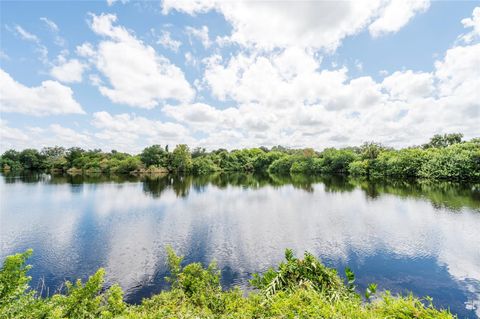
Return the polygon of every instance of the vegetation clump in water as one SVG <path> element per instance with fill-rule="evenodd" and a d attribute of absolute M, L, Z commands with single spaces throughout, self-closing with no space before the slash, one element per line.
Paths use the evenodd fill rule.
<path fill-rule="evenodd" d="M 39 297 L 29 286 L 30 277 L 26 275 L 30 267 L 25 264 L 32 251 L 7 257 L 0 272 L 0 318 L 454 318 L 448 311 L 435 309 L 429 299 L 426 305 L 420 300 L 412 296 L 392 296 L 388 291 L 371 300 L 372 295 L 375 291 L 375 285 L 370 285 L 366 292 L 366 302 L 355 292 L 354 275 L 350 270 L 346 270 L 347 283 L 337 275 L 336 271 L 325 266 L 311 254 L 306 252 L 303 259 L 296 258 L 290 250 L 285 251 L 286 261 L 282 262 L 277 269 L 271 269 L 262 275 L 255 275 L 251 282 L 257 290 L 246 295 L 238 288 L 223 291 L 220 282 L 220 272 L 214 262 L 205 268 L 199 262 L 182 266 L 183 258 L 175 254 L 172 249 L 168 248 L 168 263 L 171 275 L 167 279 L 171 288 L 143 301 L 140 305 L 128 305 L 123 300 L 123 291 L 118 285 L 114 285 L 104 291 L 104 270 L 100 269 L 84 283 L 79 280 L 74 284 L 67 282 L 64 292 L 48 297 Z"/>

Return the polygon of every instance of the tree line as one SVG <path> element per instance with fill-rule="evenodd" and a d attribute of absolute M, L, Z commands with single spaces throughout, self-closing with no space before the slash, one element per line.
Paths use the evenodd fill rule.
<path fill-rule="evenodd" d="M 140 154 L 134 155 L 117 151 L 105 152 L 98 149 L 86 150 L 76 147 L 66 149 L 62 147 L 46 147 L 39 151 L 35 149 L 26 149 L 22 151 L 8 150 L 0 156 L 0 167 L 5 171 L 36 171 L 45 170 L 74 173 L 112 173 L 117 174 L 163 172 L 177 172 L 199 174 L 206 174 L 219 171 L 282 174 L 349 174 L 355 176 L 377 178 L 381 177 L 445 179 L 450 180 L 480 180 L 480 138 L 475 138 L 469 141 L 462 141 L 463 134 L 456 134 L 434 135 L 427 144 L 397 150 L 374 142 L 367 142 L 358 147 L 328 148 L 320 152 L 316 151 L 311 148 L 293 149 L 277 146 L 270 148 L 263 147 L 230 151 L 222 149 L 207 152 L 205 148 L 196 147 L 192 150 L 185 144 L 177 145 L 171 152 L 168 146 L 153 145 L 145 148 Z"/>

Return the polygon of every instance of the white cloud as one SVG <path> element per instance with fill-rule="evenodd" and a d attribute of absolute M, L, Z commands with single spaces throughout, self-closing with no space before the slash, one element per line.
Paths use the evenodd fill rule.
<path fill-rule="evenodd" d="M 264 49 L 283 48 L 292 45 L 324 49 L 331 51 L 336 49 L 344 38 L 357 33 L 369 26 L 371 22 L 375 20 L 371 32 L 376 35 L 380 33 L 397 31 L 408 22 L 415 13 L 428 9 L 428 1 L 407 2 L 394 0 L 346 1 L 307 1 L 303 2 L 285 1 L 278 2 L 260 1 L 185 1 L 163 0 L 163 13 L 167 15 L 170 11 L 175 10 L 190 14 L 203 13 L 213 9 L 220 12 L 233 27 L 232 35 L 226 40 L 239 43 L 246 46 L 252 46 Z M 397 10 L 398 15 L 393 14 Z"/>
<path fill-rule="evenodd" d="M 432 95 L 434 91 L 433 79 L 433 75 L 429 73 L 415 73 L 409 69 L 408 71 L 398 71 L 387 77 L 383 80 L 382 85 L 388 92 L 393 99 L 400 99 L 405 101 L 409 101 L 420 98 L 425 98 Z"/>
<path fill-rule="evenodd" d="M 43 147 L 55 145 L 61 145 L 65 147 L 79 146 L 80 147 L 87 148 L 98 147 L 98 144 L 95 144 L 91 137 L 88 133 L 82 133 L 67 127 L 57 124 L 52 124 L 44 128 L 36 127 L 24 127 L 20 129 L 10 127 L 6 121 L 0 120 L 0 151 L 3 151 L 7 149 L 14 148 L 18 150 L 28 148 L 33 148 L 40 149 Z"/>
<path fill-rule="evenodd" d="M 55 81 L 43 81 L 40 86 L 34 87 L 28 87 L 16 81 L 7 73 L 0 69 L 0 97 L 1 111 L 27 114 L 40 116 L 54 114 L 66 114 L 70 113 L 85 114 L 79 103 L 73 98 L 73 92 L 70 88 Z"/>
<path fill-rule="evenodd" d="M 196 28 L 189 26 L 186 27 L 186 32 L 189 36 L 191 38 L 198 38 L 201 42 L 204 47 L 205 48 L 209 48 L 211 44 L 211 42 L 209 36 L 209 32 L 208 27 L 204 25 L 200 28 Z"/>
<path fill-rule="evenodd" d="M 430 0 L 392 0 L 383 8 L 380 15 L 369 27 L 369 32 L 374 38 L 388 33 L 396 32 L 406 25 L 413 16 L 418 13 L 424 12 L 429 8 Z"/>
<path fill-rule="evenodd" d="M 0 119 L 0 150 L 5 150 L 11 148 L 17 147 L 28 141 L 29 139 L 28 135 L 23 132 L 22 130 L 8 126 L 8 123 L 4 120 Z"/>
<path fill-rule="evenodd" d="M 214 97 L 227 102 L 236 104 L 235 122 L 230 124 L 230 129 L 242 138 L 231 147 L 280 144 L 295 147 L 313 146 L 317 148 L 356 144 L 372 139 L 394 146 L 402 146 L 423 143 L 431 135 L 441 132 L 463 132 L 467 138 L 478 136 L 478 124 L 480 120 L 480 68 L 480 44 L 453 47 L 446 52 L 444 57 L 435 63 L 434 71 L 430 73 L 407 70 L 394 72 L 378 82 L 370 77 L 350 77 L 346 68 L 322 70 L 320 59 L 308 50 L 292 47 L 272 53 L 254 51 L 249 53 L 241 52 L 226 60 L 216 54 L 204 61 L 206 66 L 203 85 L 211 91 Z M 202 114 L 214 114 L 207 125 L 193 121 L 200 107 L 182 106 L 177 109 L 165 108 L 166 113 L 190 126 L 212 133 L 205 141 L 214 145 L 215 141 L 210 139 L 215 133 L 225 129 L 218 111 L 204 109 Z"/>
<path fill-rule="evenodd" d="M 238 109 L 233 107 L 221 110 L 204 103 L 195 103 L 191 104 L 187 104 L 175 106 L 167 105 L 161 110 L 167 115 L 179 122 L 187 125 L 187 126 L 195 131 L 201 131 L 209 133 L 219 130 L 225 130 L 238 128 L 237 120 L 240 115 Z"/>
<path fill-rule="evenodd" d="M 81 82 L 84 70 L 86 69 L 86 65 L 80 62 L 79 60 L 75 59 L 66 60 L 63 56 L 59 56 L 59 60 L 57 65 L 53 66 L 49 73 L 58 80 L 66 83 Z"/>
<path fill-rule="evenodd" d="M 58 25 L 57 27 L 56 23 L 45 17 L 41 17 L 40 20 L 44 22 L 53 32 L 58 32 L 59 30 Z"/>
<path fill-rule="evenodd" d="M 465 28 L 474 28 L 468 33 L 460 36 L 461 39 L 467 43 L 471 43 L 476 38 L 480 37 L 480 7 L 476 7 L 473 12 L 471 18 L 466 18 L 461 21 Z"/>
<path fill-rule="evenodd" d="M 58 35 L 59 31 L 60 31 L 59 28 L 56 23 L 49 19 L 45 17 L 41 17 L 40 20 L 45 23 L 48 28 L 52 31 L 55 36 L 54 40 L 55 44 L 56 44 L 61 47 L 64 47 L 66 43 L 66 40 L 62 37 Z"/>
<path fill-rule="evenodd" d="M 193 89 L 185 78 L 181 69 L 174 65 L 165 57 L 157 54 L 153 48 L 139 40 L 129 31 L 123 27 L 112 25 L 118 18 L 111 14 L 103 14 L 98 16 L 92 15 L 91 27 L 94 32 L 109 39 L 100 42 L 94 56 L 90 59 L 97 68 L 108 80 L 111 86 L 99 85 L 100 92 L 114 102 L 150 109 L 167 100 L 188 101 L 194 97 L 195 93 Z M 91 55 L 86 46 L 79 50 L 85 54 Z"/>
<path fill-rule="evenodd" d="M 165 144 L 192 143 L 193 141 L 190 137 L 187 129 L 183 126 L 176 123 L 153 120 L 127 113 L 112 115 L 105 111 L 93 113 L 92 125 L 102 131 L 94 135 L 106 144 L 119 150 L 132 151 L 138 152 L 145 146 L 153 144 Z"/>
<path fill-rule="evenodd" d="M 49 126 L 50 131 L 55 135 L 55 137 L 62 141 L 68 145 L 87 145 L 91 142 L 91 138 L 88 135 L 80 133 L 70 128 L 64 127 L 58 124 L 53 124 Z"/>
<path fill-rule="evenodd" d="M 198 61 L 196 57 L 190 52 L 186 52 L 184 56 L 185 60 L 185 64 L 187 65 L 198 66 Z"/>
<path fill-rule="evenodd" d="M 162 31 L 160 36 L 157 42 L 157 44 L 160 44 L 166 48 L 167 48 L 175 52 L 177 52 L 181 45 L 181 42 L 177 40 L 175 40 L 171 38 L 171 33 L 167 31 Z"/>
<path fill-rule="evenodd" d="M 128 0 L 106 0 L 109 7 L 110 6 L 111 6 L 117 2 L 122 2 L 120 3 L 124 4 L 128 2 L 130 1 Z"/>
<path fill-rule="evenodd" d="M 91 43 L 86 42 L 81 45 L 76 47 L 76 52 L 79 56 L 84 57 L 90 57 L 90 58 L 95 56 L 95 50 Z"/>
<path fill-rule="evenodd" d="M 39 38 L 35 35 L 27 31 L 20 26 L 16 24 L 15 29 L 18 35 L 24 40 L 33 42 L 38 43 L 40 42 Z"/>
<path fill-rule="evenodd" d="M 29 32 L 22 27 L 18 25 L 16 25 L 14 29 L 10 29 L 10 27 L 6 26 L 7 30 L 13 32 L 19 36 L 24 40 L 26 41 L 33 42 L 35 45 L 35 49 L 36 51 L 39 55 L 39 59 L 42 63 L 47 64 L 48 64 L 48 49 L 43 45 L 38 37 L 34 34 Z"/>

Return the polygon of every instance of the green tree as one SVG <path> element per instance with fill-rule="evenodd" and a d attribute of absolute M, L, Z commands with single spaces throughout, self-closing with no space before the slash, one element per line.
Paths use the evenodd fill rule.
<path fill-rule="evenodd" d="M 82 157 L 83 153 L 85 152 L 82 148 L 76 147 L 72 147 L 67 150 L 65 158 L 66 158 L 69 168 L 74 166 L 74 161 L 77 160 Z"/>
<path fill-rule="evenodd" d="M 145 148 L 140 155 L 141 160 L 145 165 L 147 167 L 154 165 L 155 166 L 159 166 L 166 167 L 167 153 L 160 145 L 153 145 Z"/>
<path fill-rule="evenodd" d="M 46 168 L 53 169 L 51 168 L 58 169 L 65 169 L 68 163 L 65 157 L 66 153 L 66 152 L 65 148 L 57 146 L 53 146 L 55 147 L 45 147 L 41 150 L 41 154 L 44 156 L 45 160 L 45 164 Z"/>
<path fill-rule="evenodd" d="M 181 172 L 189 172 L 192 168 L 192 159 L 190 151 L 187 145 L 185 144 L 179 144 L 181 145 L 177 145 L 171 155 L 170 162 L 170 169 L 174 171 Z"/>
<path fill-rule="evenodd" d="M 443 134 L 445 135 L 438 134 L 434 135 L 427 144 L 424 145 L 425 148 L 442 148 L 462 142 L 463 134 L 459 133 L 452 133 L 448 134 Z"/>
<path fill-rule="evenodd" d="M 12 170 L 14 171 L 23 169 L 19 159 L 19 152 L 16 151 L 12 149 L 9 150 L 5 151 L 1 157 L 0 158 L 0 169 L 5 170 Z"/>
<path fill-rule="evenodd" d="M 201 147 L 195 147 L 191 153 L 192 159 L 196 159 L 195 158 L 207 155 L 206 149 Z"/>
<path fill-rule="evenodd" d="M 26 149 L 19 153 L 19 160 L 24 169 L 31 170 L 38 170 L 43 168 L 45 163 L 44 162 L 44 157 L 35 149 Z"/>

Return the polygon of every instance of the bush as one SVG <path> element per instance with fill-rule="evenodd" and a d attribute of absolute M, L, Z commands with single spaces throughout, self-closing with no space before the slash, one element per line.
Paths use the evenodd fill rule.
<path fill-rule="evenodd" d="M 347 173 L 348 171 L 349 164 L 358 159 L 358 155 L 354 151 L 346 149 L 340 150 L 332 149 L 328 149 L 321 153 L 322 160 L 323 158 L 323 163 L 321 169 L 321 173 Z"/>
<path fill-rule="evenodd" d="M 466 180 L 471 179 L 480 179 L 480 145 L 477 143 L 466 143 L 456 144 L 443 148 L 431 148 L 427 150 L 426 155 L 428 159 L 422 166 L 420 170 L 419 175 L 424 178 L 443 179 Z"/>
<path fill-rule="evenodd" d="M 278 159 L 272 162 L 272 164 L 268 167 L 268 171 L 269 173 L 282 174 L 287 174 L 289 173 L 292 166 L 296 159 L 296 157 L 292 156 L 285 156 L 283 157 Z"/>
<path fill-rule="evenodd" d="M 30 279 L 27 275 L 26 259 L 31 255 L 31 251 L 7 257 L 0 272 L 0 318 L 70 318 L 74 319 L 99 318 L 223 318 L 361 318 L 367 319 L 394 318 L 454 318 L 449 312 L 436 310 L 431 303 L 426 305 L 411 295 L 406 297 L 390 295 L 387 291 L 372 302 L 364 303 L 354 289 L 354 277 L 352 271 L 346 271 L 347 279 L 346 283 L 337 275 L 336 271 L 325 266 L 311 254 L 305 253 L 303 259 L 297 259 L 289 249 L 285 252 L 286 261 L 281 263 L 277 269 L 272 269 L 261 275 L 255 275 L 252 284 L 260 290 L 244 295 L 238 288 L 222 291 L 220 284 L 220 273 L 214 262 L 205 268 L 199 262 L 182 266 L 183 257 L 176 255 L 172 248 L 167 248 L 168 262 L 171 275 L 167 278 L 171 285 L 171 289 L 144 300 L 141 305 L 128 305 L 123 302 L 123 292 L 119 286 L 115 285 L 104 291 L 104 270 L 100 269 L 84 283 L 78 280 L 75 284 L 67 283 L 65 293 L 45 298 L 35 295 L 28 285 Z"/>
<path fill-rule="evenodd" d="M 349 174 L 353 175 L 354 176 L 367 176 L 368 174 L 369 161 L 367 160 L 356 160 L 358 161 L 354 161 L 349 164 L 348 169 Z"/>
<path fill-rule="evenodd" d="M 201 156 L 203 157 L 197 157 L 192 160 L 192 173 L 197 174 L 206 174 L 214 172 L 220 170 L 220 169 L 213 161 L 213 160 L 207 157 Z"/>

